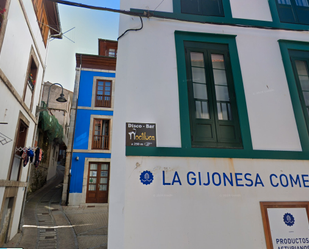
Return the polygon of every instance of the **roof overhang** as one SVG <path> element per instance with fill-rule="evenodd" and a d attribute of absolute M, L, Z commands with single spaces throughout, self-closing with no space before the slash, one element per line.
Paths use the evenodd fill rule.
<path fill-rule="evenodd" d="M 47 0 L 45 0 L 44 3 L 45 3 L 45 7 L 51 34 L 54 37 L 52 38 L 57 38 L 61 39 L 62 37 L 60 19 L 58 7 L 58 4 L 54 2 Z"/>

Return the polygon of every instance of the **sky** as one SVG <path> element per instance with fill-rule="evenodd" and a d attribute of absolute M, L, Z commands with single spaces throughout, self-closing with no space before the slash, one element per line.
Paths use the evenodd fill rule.
<path fill-rule="evenodd" d="M 98 39 L 117 40 L 118 34 L 119 14 L 111 12 L 94 10 L 60 4 L 58 4 L 59 13 L 60 17 L 61 29 L 65 36 L 69 38 L 55 39 L 51 40 L 49 44 L 46 64 L 47 64 L 44 80 L 54 83 L 59 83 L 66 89 L 73 91 L 74 89 L 75 71 L 75 53 L 91 54 L 98 55 Z M 119 9 L 119 0 L 76 0 L 70 2 L 76 2 L 94 6 L 106 7 L 108 8 Z M 64 33 L 71 29 L 68 33 Z M 73 40 L 74 42 L 70 41 L 69 39 Z"/>

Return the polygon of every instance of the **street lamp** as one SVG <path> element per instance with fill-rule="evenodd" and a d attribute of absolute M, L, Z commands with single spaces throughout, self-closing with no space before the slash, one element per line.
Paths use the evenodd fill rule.
<path fill-rule="evenodd" d="M 47 99 L 46 107 L 40 108 L 37 107 L 36 114 L 45 110 L 48 108 L 49 99 L 51 87 L 54 85 L 59 85 L 62 89 L 62 93 L 61 91 L 60 97 L 57 98 L 56 101 L 62 103 L 67 102 L 67 101 L 64 96 L 63 91 L 63 86 L 59 83 L 54 83 L 50 85 Z"/>

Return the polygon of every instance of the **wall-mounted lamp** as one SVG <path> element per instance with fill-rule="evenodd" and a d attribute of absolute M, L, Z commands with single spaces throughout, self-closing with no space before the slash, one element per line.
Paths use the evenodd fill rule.
<path fill-rule="evenodd" d="M 75 159 L 77 162 L 79 159 L 78 155 Z"/>
<path fill-rule="evenodd" d="M 60 97 L 57 98 L 56 101 L 62 103 L 67 102 L 67 101 L 64 96 L 63 91 L 63 86 L 59 83 L 54 83 L 50 85 L 47 99 L 47 103 L 45 108 L 41 108 L 37 106 L 36 113 L 36 114 L 43 111 L 48 109 L 49 98 L 50 94 L 51 87 L 54 85 L 59 85 L 62 89 L 62 93 L 61 91 Z"/>

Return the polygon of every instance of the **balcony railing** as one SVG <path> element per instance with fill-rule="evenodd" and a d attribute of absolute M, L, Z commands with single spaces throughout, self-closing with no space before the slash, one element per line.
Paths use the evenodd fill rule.
<path fill-rule="evenodd" d="M 98 107 L 111 107 L 111 98 L 110 96 L 106 96 L 102 95 L 104 96 L 97 96 L 95 106 Z"/>
<path fill-rule="evenodd" d="M 107 135 L 94 135 L 93 138 L 92 145 L 92 149 L 99 149 L 108 150 L 109 148 L 109 136 Z"/>

